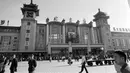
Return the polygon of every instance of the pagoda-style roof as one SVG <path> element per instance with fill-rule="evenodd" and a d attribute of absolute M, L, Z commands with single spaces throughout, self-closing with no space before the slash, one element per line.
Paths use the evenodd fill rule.
<path fill-rule="evenodd" d="M 108 20 L 109 16 L 107 16 L 107 14 L 101 11 L 99 10 L 101 9 L 98 9 L 98 13 L 94 15 L 94 19 L 95 17 L 94 21 L 95 21 L 101 18 L 107 18 Z"/>
<path fill-rule="evenodd" d="M 36 16 L 39 16 L 39 12 L 38 5 L 32 3 L 32 0 L 31 1 L 31 3 L 29 4 L 23 4 L 23 8 L 21 8 L 22 12 L 23 15 L 25 12 L 26 11 L 32 11 L 36 12 Z"/>

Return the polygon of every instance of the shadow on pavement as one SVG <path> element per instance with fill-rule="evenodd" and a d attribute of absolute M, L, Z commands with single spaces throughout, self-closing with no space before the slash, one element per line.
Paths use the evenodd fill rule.
<path fill-rule="evenodd" d="M 72 66 L 70 65 L 63 65 L 59 66 L 54 66 L 57 67 L 63 67 Z"/>
<path fill-rule="evenodd" d="M 97 67 L 106 66 L 112 66 L 110 65 L 98 65 L 88 66 L 88 65 L 85 67 L 95 67 L 99 66 Z M 77 66 L 80 67 L 82 66 Z M 112 63 L 112 65 L 113 65 L 113 64 Z"/>

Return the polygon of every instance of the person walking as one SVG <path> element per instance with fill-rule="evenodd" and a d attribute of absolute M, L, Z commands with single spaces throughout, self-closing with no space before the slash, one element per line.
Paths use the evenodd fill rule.
<path fill-rule="evenodd" d="M 13 60 L 12 58 L 10 69 L 10 73 L 12 73 L 17 72 L 18 60 L 17 62 L 16 55 L 13 55 Z"/>
<path fill-rule="evenodd" d="M 2 72 L 0 72 L 0 73 L 4 73 L 5 71 L 5 67 L 7 63 L 7 57 L 3 56 L 2 58 L 4 62 L 3 65 Z"/>
<path fill-rule="evenodd" d="M 85 56 L 82 56 L 82 61 L 81 66 L 82 64 L 81 69 L 82 70 L 78 73 L 82 73 L 84 69 L 85 69 L 86 73 L 88 73 L 86 66 L 85 68 L 86 61 L 86 60 Z"/>
<path fill-rule="evenodd" d="M 52 56 L 49 56 L 49 60 L 51 63 L 52 59 Z"/>
<path fill-rule="evenodd" d="M 3 55 L 0 55 L 0 73 L 4 73 L 5 71 L 4 59 Z"/>
<path fill-rule="evenodd" d="M 68 63 L 69 65 L 73 64 L 73 62 L 71 58 L 71 56 L 69 56 L 68 59 Z"/>
<path fill-rule="evenodd" d="M 37 63 L 35 59 L 34 60 L 34 55 L 31 55 L 29 60 L 28 63 L 29 67 L 28 68 L 28 72 L 30 73 L 34 73 L 35 69 L 37 65 Z"/>
<path fill-rule="evenodd" d="M 11 56 L 8 60 L 8 64 L 9 66 L 12 60 L 11 59 Z"/>

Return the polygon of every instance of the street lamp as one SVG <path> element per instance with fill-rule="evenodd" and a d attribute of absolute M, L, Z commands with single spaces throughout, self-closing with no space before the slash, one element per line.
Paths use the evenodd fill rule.
<path fill-rule="evenodd" d="M 104 48 L 103 47 L 100 48 L 103 52 Z"/>

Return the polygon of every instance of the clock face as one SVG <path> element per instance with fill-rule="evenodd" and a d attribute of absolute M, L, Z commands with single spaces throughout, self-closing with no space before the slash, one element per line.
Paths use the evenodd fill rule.
<path fill-rule="evenodd" d="M 33 12 L 27 12 L 27 17 L 31 17 L 32 19 L 33 15 Z"/>

